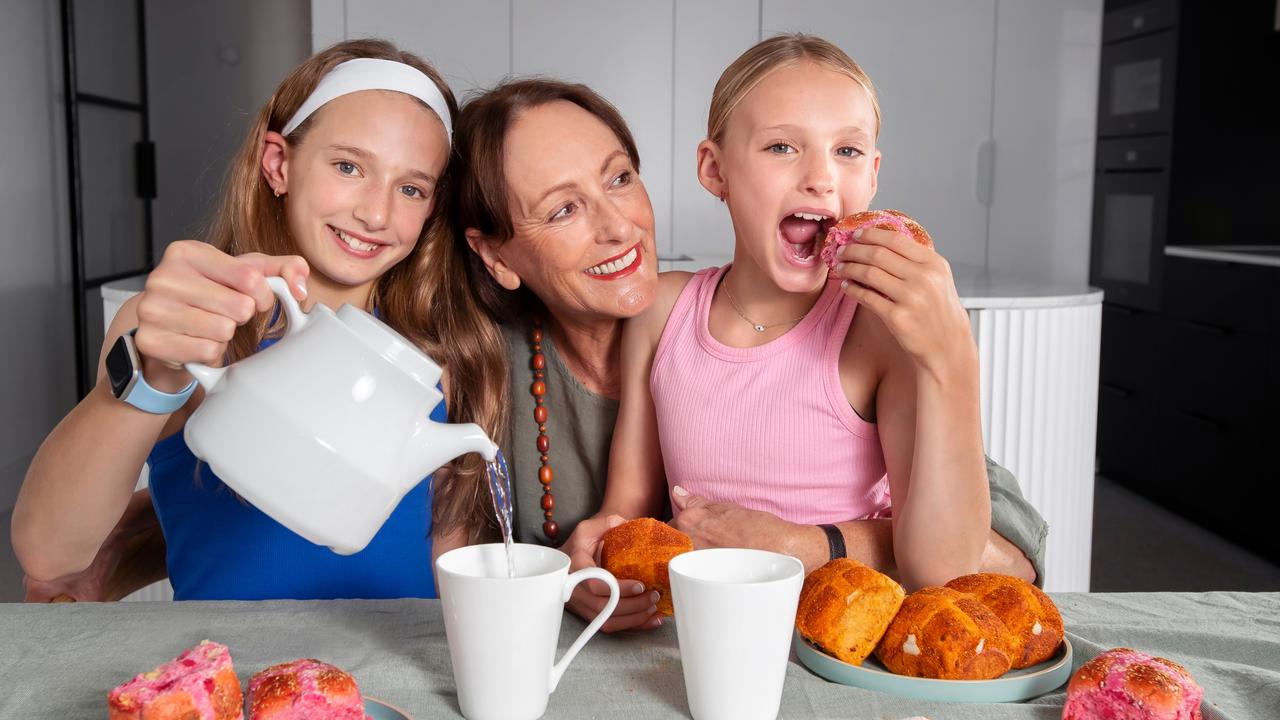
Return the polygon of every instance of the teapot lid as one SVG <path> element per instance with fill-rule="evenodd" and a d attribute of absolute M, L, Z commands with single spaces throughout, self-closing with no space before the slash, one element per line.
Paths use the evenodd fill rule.
<path fill-rule="evenodd" d="M 408 374 L 426 388 L 434 389 L 442 373 L 441 368 L 415 345 L 377 318 L 354 306 L 346 303 L 336 312 L 339 319 L 371 349 Z"/>

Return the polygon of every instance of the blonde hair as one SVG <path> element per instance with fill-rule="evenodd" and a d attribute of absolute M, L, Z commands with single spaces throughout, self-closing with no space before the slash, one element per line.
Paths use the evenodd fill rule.
<path fill-rule="evenodd" d="M 823 38 L 803 33 L 779 34 L 762 41 L 747 50 L 725 69 L 714 88 L 708 118 L 707 138 L 718 144 L 723 142 L 729 117 L 748 93 L 773 71 L 808 60 L 848 77 L 857 83 L 867 92 L 873 108 L 876 122 L 875 135 L 878 139 L 881 120 L 880 107 L 872 81 L 862 68 L 837 46 Z"/>

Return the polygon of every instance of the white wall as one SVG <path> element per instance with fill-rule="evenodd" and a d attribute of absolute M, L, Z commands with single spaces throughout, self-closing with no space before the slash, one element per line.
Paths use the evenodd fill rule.
<path fill-rule="evenodd" d="M 408 0 L 311 0 L 314 49 L 346 37 L 384 36 L 438 63 L 458 93 L 493 84 L 506 74 L 542 73 L 585 82 L 618 105 L 635 133 L 642 157 L 642 174 L 655 207 L 659 252 L 722 262 L 733 251 L 727 214 L 696 182 L 694 150 L 705 133 L 706 114 L 714 82 L 731 60 L 760 39 L 781 31 L 810 31 L 836 42 L 866 69 L 877 86 L 883 110 L 881 187 L 874 206 L 900 208 L 918 217 L 938 240 L 940 250 L 953 261 L 1084 284 L 1087 277 L 1094 132 L 1102 0 L 658 0 L 644 3 L 582 0 L 491 0 L 462 4 Z"/>
<path fill-rule="evenodd" d="M 6 3 L 0 29 L 0 190 L 0 323 L 6 333 L 0 368 L 0 601 L 21 599 L 20 575 L 9 544 L 9 522 L 12 506 L 31 458 L 42 439 L 75 402 L 74 334 L 70 283 L 69 234 L 58 5 L 40 0 L 12 0 Z"/>
<path fill-rule="evenodd" d="M 1101 0 L 998 0 L 998 11 L 993 131 L 995 137 L 993 198 L 988 253 L 989 268 L 1001 270 L 1044 273 L 1052 280 L 1087 284 L 1091 223 L 1102 12 Z"/>
<path fill-rule="evenodd" d="M 151 131 L 157 154 L 157 197 L 153 203 L 153 235 L 157 261 L 168 243 L 178 239 L 205 236 L 205 230 L 216 205 L 228 161 L 238 149 L 252 120 L 281 79 L 311 53 L 310 0 L 218 0 L 166 0 L 146 3 L 147 54 Z"/>

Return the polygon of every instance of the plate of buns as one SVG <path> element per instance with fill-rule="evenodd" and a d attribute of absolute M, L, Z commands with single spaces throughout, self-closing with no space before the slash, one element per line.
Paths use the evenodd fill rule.
<path fill-rule="evenodd" d="M 1014 702 L 1029 699 L 1060 688 L 1070 678 L 1073 650 L 1064 633 L 1062 618 L 1055 605 L 1039 588 L 1021 578 L 984 572 L 954 579 L 945 586 L 924 588 L 908 595 L 896 581 L 852 559 L 841 558 L 814 571 L 806 579 L 797 611 L 795 650 L 800 661 L 816 673 L 832 681 L 914 699 L 965 702 Z"/>

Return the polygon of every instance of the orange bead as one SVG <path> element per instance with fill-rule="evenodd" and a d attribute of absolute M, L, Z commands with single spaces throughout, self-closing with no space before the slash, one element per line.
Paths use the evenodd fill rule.
<path fill-rule="evenodd" d="M 539 371 L 545 369 L 545 356 L 541 353 L 534 353 L 531 359 L 531 369 Z"/>
<path fill-rule="evenodd" d="M 549 448 L 549 437 L 544 434 L 540 434 L 538 437 L 536 442 L 538 451 L 544 454 L 548 452 Z"/>
<path fill-rule="evenodd" d="M 543 334 L 540 328 L 535 327 L 531 330 L 530 337 L 532 343 L 539 344 L 543 341 Z"/>
<path fill-rule="evenodd" d="M 543 510 L 549 512 L 554 509 L 554 499 L 552 495 L 548 493 L 549 494 L 544 494 L 541 500 L 541 506 Z"/>
<path fill-rule="evenodd" d="M 550 539 L 553 540 L 557 539 L 558 533 L 558 527 L 557 523 L 551 520 L 547 520 L 543 525 L 544 534 Z"/>
<path fill-rule="evenodd" d="M 540 466 L 538 474 L 539 482 L 544 485 L 547 485 L 551 483 L 553 478 L 553 469 L 549 466 Z"/>
<path fill-rule="evenodd" d="M 531 384 L 530 391 L 533 396 L 540 398 L 545 395 L 546 389 L 546 385 L 544 381 L 540 380 L 536 380 Z"/>
<path fill-rule="evenodd" d="M 535 421 L 541 425 L 546 423 L 548 416 L 546 407 L 540 405 L 534 408 L 534 415 Z"/>

